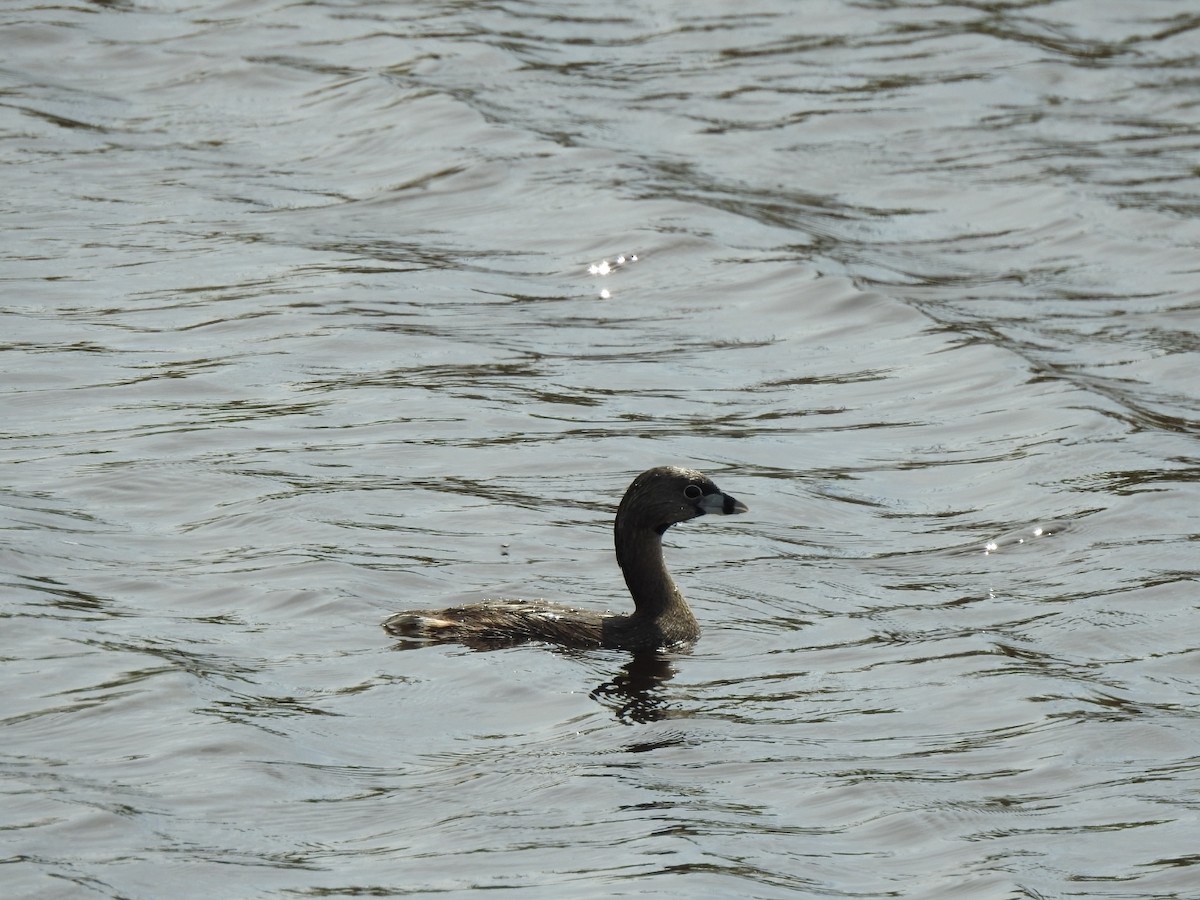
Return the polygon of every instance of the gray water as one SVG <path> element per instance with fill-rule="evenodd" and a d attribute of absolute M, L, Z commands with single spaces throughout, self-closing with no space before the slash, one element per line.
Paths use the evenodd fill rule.
<path fill-rule="evenodd" d="M 828 2 L 174 3 L 7 3 L 0 28 L 2 510 L 3 724 L 0 874 L 8 897 L 424 896 L 512 889 L 520 897 L 1195 898 L 1200 890 L 1200 446 L 1200 16 L 1190 2 Z M 668 533 L 668 560 L 705 629 L 695 649 L 646 660 L 613 651 L 398 649 L 378 626 L 390 612 L 498 596 L 541 596 L 604 609 L 628 604 L 609 543 L 615 502 L 637 472 L 665 462 L 699 467 L 752 508 L 748 516 L 690 522 Z"/>

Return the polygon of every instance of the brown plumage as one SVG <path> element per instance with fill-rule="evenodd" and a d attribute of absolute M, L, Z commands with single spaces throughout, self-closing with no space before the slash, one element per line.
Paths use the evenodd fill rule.
<path fill-rule="evenodd" d="M 746 512 L 748 507 L 720 490 L 701 472 L 666 465 L 641 473 L 628 488 L 618 508 L 614 529 L 616 556 L 636 608 L 627 616 L 575 608 L 543 600 L 488 600 L 477 604 L 434 611 L 422 610 L 397 613 L 382 624 L 391 635 L 407 639 L 458 643 L 481 648 L 510 645 L 532 640 L 577 647 L 602 646 L 630 649 L 646 649 L 693 642 L 699 637 L 699 627 L 691 610 L 665 566 L 660 539 L 669 526 L 707 514 L 732 514 Z"/>

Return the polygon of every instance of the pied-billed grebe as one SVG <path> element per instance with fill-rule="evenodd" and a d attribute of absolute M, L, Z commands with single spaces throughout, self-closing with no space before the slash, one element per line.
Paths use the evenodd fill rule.
<path fill-rule="evenodd" d="M 619 506 L 614 526 L 616 556 L 636 608 L 631 615 L 591 611 L 539 600 L 489 600 L 473 605 L 434 611 L 406 611 L 387 618 L 382 627 L 397 637 L 426 641 L 457 642 L 476 647 L 501 646 L 535 640 L 576 647 L 601 646 L 630 649 L 649 649 L 696 641 L 700 630 L 696 619 L 665 566 L 660 538 L 670 526 L 708 513 L 728 515 L 747 511 L 745 504 L 722 492 L 701 472 L 667 465 L 643 472 L 632 482 Z"/>

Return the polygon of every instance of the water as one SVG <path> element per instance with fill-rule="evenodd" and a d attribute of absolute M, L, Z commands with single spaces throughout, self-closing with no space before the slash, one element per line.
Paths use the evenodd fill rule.
<path fill-rule="evenodd" d="M 271 3 L 214 6 L 122 3 L 10 4 L 3 13 L 3 446 L 3 862 L 7 896 L 467 895 L 505 887 L 531 897 L 1185 898 L 1195 896 L 1200 783 L 1196 534 L 1200 534 L 1197 271 L 1198 18 L 1186 3 L 896 4 Z M 495 596 L 540 596 L 617 609 L 626 602 L 608 542 L 615 501 L 638 470 L 668 462 L 700 467 L 752 508 L 746 517 L 687 523 L 669 533 L 668 561 L 705 628 L 694 651 L 647 659 L 606 651 L 397 649 L 377 625 L 391 611 Z"/>

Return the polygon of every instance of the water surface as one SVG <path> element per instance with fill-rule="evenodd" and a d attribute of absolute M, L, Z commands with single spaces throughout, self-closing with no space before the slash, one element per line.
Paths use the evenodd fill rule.
<path fill-rule="evenodd" d="M 2 502 L 4 880 L 12 896 L 421 896 L 512 888 L 529 897 L 1187 898 L 1195 894 L 1200 783 L 1197 404 L 1198 18 L 1186 4 L 715 3 L 246 3 L 215 6 L 120 3 L 15 4 L 0 13 L 5 245 L 0 259 L 5 481 Z M 668 533 L 668 559 L 705 629 L 694 650 L 643 659 L 612 651 L 397 649 L 377 624 L 395 610 L 498 596 L 542 596 L 603 608 L 627 603 L 609 544 L 615 502 L 637 472 L 667 462 L 699 467 L 752 508 L 749 516 L 688 523 Z"/>

